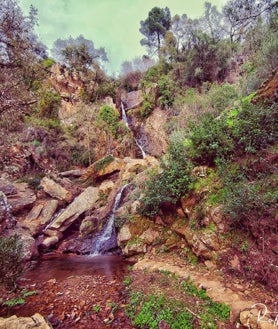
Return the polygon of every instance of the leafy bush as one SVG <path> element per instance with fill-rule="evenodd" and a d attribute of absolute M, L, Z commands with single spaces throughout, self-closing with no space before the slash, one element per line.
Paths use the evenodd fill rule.
<path fill-rule="evenodd" d="M 54 120 L 58 118 L 58 109 L 61 103 L 61 98 L 59 94 L 47 88 L 43 88 L 38 91 L 38 96 L 39 98 L 37 106 L 38 113 L 40 117 L 45 117 L 50 119 L 54 119 Z"/>
<path fill-rule="evenodd" d="M 195 163 L 200 164 L 214 164 L 216 159 L 223 157 L 228 157 L 232 153 L 233 149 L 233 140 L 231 134 L 224 118 L 222 117 L 216 119 L 214 115 L 207 113 L 197 120 L 191 121 L 189 125 L 188 153 Z"/>
<path fill-rule="evenodd" d="M 143 102 L 140 108 L 140 115 L 144 118 L 148 117 L 152 112 L 154 108 L 154 106 L 153 102 L 152 102 L 146 98 L 143 101 Z"/>
<path fill-rule="evenodd" d="M 98 114 L 97 115 L 97 120 L 103 123 L 104 123 L 105 128 L 111 133 L 113 137 L 116 137 L 119 126 L 119 113 L 114 109 L 108 105 L 103 105 L 99 110 Z"/>
<path fill-rule="evenodd" d="M 209 97 L 212 108 L 219 114 L 222 111 L 229 106 L 231 106 L 238 97 L 238 92 L 237 88 L 233 85 L 227 83 L 220 85 L 216 84 L 212 84 L 212 85 L 208 93 L 208 97 Z"/>
<path fill-rule="evenodd" d="M 174 83 L 169 77 L 164 75 L 165 76 L 161 76 L 157 82 L 158 86 L 158 103 L 162 108 L 166 108 L 173 105 L 174 99 Z"/>
<path fill-rule="evenodd" d="M 278 190 L 274 188 L 270 190 L 265 186 L 265 182 L 261 181 L 257 181 L 257 183 L 251 183 L 242 179 L 238 184 L 233 183 L 226 185 L 226 191 L 224 199 L 225 211 L 231 217 L 234 226 L 243 229 L 243 230 L 252 234 L 256 237 L 269 231 L 275 231 L 277 227 L 277 218 L 275 221 L 275 210 L 278 200 Z"/>
<path fill-rule="evenodd" d="M 262 149 L 273 143 L 277 142 L 278 138 L 278 116 L 277 105 L 269 106 L 258 105 L 254 105 L 250 103 L 244 103 L 242 108 L 239 112 L 233 130 L 233 135 L 236 143 L 236 147 L 247 153 L 254 153 L 258 150 Z"/>
<path fill-rule="evenodd" d="M 161 163 L 161 172 L 157 171 L 150 174 L 150 178 L 145 184 L 145 189 L 143 198 L 141 200 L 142 206 L 140 209 L 141 214 L 152 217 L 158 213 L 160 209 L 162 209 L 167 206 L 175 205 L 181 196 L 189 190 L 190 183 L 192 182 L 192 178 L 190 174 L 192 167 L 185 154 L 185 147 L 179 142 L 170 144 L 167 158 Z"/>
<path fill-rule="evenodd" d="M 42 61 L 42 66 L 46 69 L 50 69 L 55 63 L 55 61 L 51 58 L 47 58 L 43 60 Z"/>
<path fill-rule="evenodd" d="M 16 287 L 16 282 L 22 273 L 23 267 L 23 247 L 21 239 L 18 235 L 14 235 L 9 237 L 0 237 L 0 283 L 9 288 Z"/>

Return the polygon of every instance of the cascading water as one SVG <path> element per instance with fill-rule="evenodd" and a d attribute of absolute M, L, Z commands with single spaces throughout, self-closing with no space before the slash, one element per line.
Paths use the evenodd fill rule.
<path fill-rule="evenodd" d="M 122 118 L 128 128 L 131 130 L 129 126 L 129 125 L 126 113 L 124 104 L 123 103 L 122 101 L 121 104 L 121 108 Z M 138 139 L 134 137 L 134 140 L 136 144 L 140 150 L 143 158 L 147 157 L 146 156 L 146 152 L 144 150 L 141 142 L 140 139 Z"/>
<path fill-rule="evenodd" d="M 106 224 L 102 230 L 99 235 L 96 236 L 92 244 L 92 248 L 91 255 L 94 256 L 102 254 L 116 247 L 117 245 L 115 227 L 114 223 L 115 217 L 115 212 L 118 208 L 120 204 L 123 192 L 128 185 L 127 183 L 126 185 L 122 186 L 118 192 L 117 192 L 114 204 L 110 215 L 109 216 Z"/>

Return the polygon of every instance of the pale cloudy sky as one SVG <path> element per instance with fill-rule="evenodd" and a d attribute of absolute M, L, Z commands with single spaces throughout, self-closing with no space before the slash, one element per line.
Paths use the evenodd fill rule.
<path fill-rule="evenodd" d="M 104 64 L 107 72 L 116 74 L 120 71 L 121 63 L 126 60 L 131 60 L 146 53 L 145 48 L 140 45 L 140 40 L 144 37 L 139 31 L 140 25 L 140 21 L 146 19 L 150 10 L 156 6 L 162 8 L 169 7 L 172 16 L 186 14 L 191 18 L 196 18 L 203 14 L 205 0 L 19 0 L 21 6 L 24 11 L 28 11 L 31 4 L 38 9 L 39 26 L 37 30 L 41 40 L 45 44 L 51 49 L 53 42 L 59 38 L 64 39 L 70 36 L 75 38 L 81 34 L 87 39 L 92 40 L 97 48 L 104 47 L 108 55 L 109 63 Z M 227 0 L 211 0 L 210 2 L 220 10 Z"/>

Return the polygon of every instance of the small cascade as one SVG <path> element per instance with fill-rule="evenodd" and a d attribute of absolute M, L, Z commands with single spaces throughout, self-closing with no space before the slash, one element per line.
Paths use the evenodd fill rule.
<path fill-rule="evenodd" d="M 129 128 L 128 120 L 127 117 L 125 109 L 123 102 L 121 102 L 121 109 L 122 119 L 125 123 L 128 128 Z"/>
<path fill-rule="evenodd" d="M 122 186 L 118 192 L 117 192 L 114 204 L 110 215 L 109 216 L 106 224 L 100 233 L 94 239 L 92 244 L 92 248 L 91 255 L 94 256 L 102 254 L 116 247 L 117 245 L 116 235 L 114 222 L 115 218 L 115 212 L 118 208 L 120 204 L 122 196 L 122 194 L 125 189 L 129 184 L 125 184 L 127 185 Z"/>
<path fill-rule="evenodd" d="M 134 135 L 134 140 L 136 144 L 140 150 L 143 158 L 145 158 L 147 154 L 146 153 L 143 148 L 143 146 L 140 139 L 137 139 Z M 122 118 L 128 128 L 131 130 L 129 126 L 128 120 L 125 109 L 123 102 L 121 102 L 121 108 Z"/>

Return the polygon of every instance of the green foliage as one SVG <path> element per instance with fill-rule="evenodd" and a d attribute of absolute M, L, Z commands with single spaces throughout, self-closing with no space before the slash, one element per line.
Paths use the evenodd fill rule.
<path fill-rule="evenodd" d="M 129 286 L 132 282 L 132 278 L 130 276 L 126 276 L 123 281 L 123 283 L 125 286 Z"/>
<path fill-rule="evenodd" d="M 7 287 L 16 287 L 16 282 L 22 273 L 23 269 L 23 245 L 21 240 L 18 235 L 14 235 L 9 237 L 0 237 L 0 283 Z"/>
<path fill-rule="evenodd" d="M 245 73 L 245 78 L 243 81 L 243 90 L 247 93 L 253 92 L 260 87 L 264 80 L 266 80 L 277 67 L 278 63 L 277 57 L 276 55 L 278 51 L 278 45 L 277 12 L 276 15 L 273 15 L 273 25 L 271 24 L 268 26 L 260 26 L 260 24 L 251 31 L 249 35 L 250 40 L 247 39 L 247 51 L 253 50 L 253 56 L 250 56 L 247 61 L 243 64 L 243 68 Z"/>
<path fill-rule="evenodd" d="M 44 127 L 48 129 L 58 131 L 56 132 L 61 132 L 61 124 L 59 120 L 57 119 L 45 118 L 41 118 L 34 115 L 33 116 L 27 117 L 25 117 L 25 122 L 34 126 L 39 127 Z"/>
<path fill-rule="evenodd" d="M 165 76 L 161 76 L 159 80 L 157 81 L 158 87 L 158 104 L 163 108 L 167 108 L 173 104 L 174 100 L 174 94 L 175 96 L 174 89 L 174 83 L 168 76 L 164 75 Z"/>
<path fill-rule="evenodd" d="M 233 140 L 231 134 L 224 118 L 223 117 L 217 118 L 213 115 L 209 113 L 205 114 L 197 120 L 191 121 L 189 124 L 189 128 L 190 130 L 189 135 L 188 152 L 193 161 L 199 164 L 213 164 L 217 158 L 224 157 L 228 157 L 231 153 L 233 149 Z"/>
<path fill-rule="evenodd" d="M 30 175 L 23 176 L 17 181 L 22 182 L 23 182 L 28 184 L 29 186 L 30 187 L 35 190 L 38 190 L 40 186 L 40 182 L 43 177 L 43 174 L 37 174 L 39 175 L 35 175 L 29 176 Z"/>
<path fill-rule="evenodd" d="M 154 6 L 148 14 L 148 18 L 144 21 L 140 22 L 141 26 L 140 31 L 146 38 L 145 38 L 140 41 L 141 45 L 146 45 L 150 51 L 153 49 L 160 50 L 164 37 L 166 33 L 170 28 L 171 24 L 171 17 L 170 12 L 168 7 L 162 9 Z"/>
<path fill-rule="evenodd" d="M 256 234 L 258 230 L 271 230 L 271 226 L 274 230 L 277 223 L 277 221 L 271 221 L 270 218 L 275 218 L 275 210 L 278 200 L 278 188 L 269 190 L 262 181 L 258 181 L 257 184 L 251 183 L 245 180 L 242 180 L 237 183 L 226 184 L 226 191 L 224 199 L 225 211 L 230 216 L 233 221 L 234 226 Z M 268 218 L 268 228 L 262 227 L 260 223 L 262 219 L 266 220 Z"/>
<path fill-rule="evenodd" d="M 107 166 L 112 162 L 114 161 L 114 159 L 113 155 L 110 154 L 106 156 L 95 163 L 94 168 L 97 171 L 99 171 Z"/>
<path fill-rule="evenodd" d="M 16 298 L 10 299 L 2 303 L 3 306 L 13 307 L 17 305 L 21 305 L 25 303 L 25 299 L 21 297 Z"/>
<path fill-rule="evenodd" d="M 18 296 L 11 299 L 9 299 L 2 303 L 3 306 L 13 307 L 19 305 L 23 305 L 25 302 L 25 298 L 33 295 L 37 294 L 37 291 L 31 291 L 24 289 L 18 294 Z"/>
<path fill-rule="evenodd" d="M 59 94 L 47 88 L 43 88 L 38 91 L 38 96 L 39 98 L 37 106 L 38 114 L 41 117 L 45 117 L 49 119 L 57 120 L 58 118 L 58 110 L 61 103 L 61 98 Z"/>
<path fill-rule="evenodd" d="M 74 144 L 70 151 L 71 160 L 70 158 L 70 164 L 74 166 L 84 166 L 86 167 L 90 165 L 90 161 L 89 160 L 90 156 L 93 157 L 91 156 L 93 155 L 89 155 L 89 151 L 83 146 L 79 144 Z"/>
<path fill-rule="evenodd" d="M 208 93 L 212 107 L 215 111 L 218 114 L 226 108 L 232 105 L 234 101 L 238 98 L 239 94 L 237 89 L 236 86 L 226 83 L 221 85 L 216 84 L 212 84 Z"/>
<path fill-rule="evenodd" d="M 42 66 L 46 69 L 50 69 L 55 63 L 55 61 L 51 58 L 45 58 L 47 59 L 43 59 L 42 62 Z"/>
<path fill-rule="evenodd" d="M 193 328 L 193 315 L 187 310 L 187 306 L 182 302 L 167 298 L 163 294 L 155 295 L 145 295 L 139 292 L 132 292 L 130 296 L 130 302 L 126 309 L 127 314 L 131 319 L 136 328 L 146 328 L 159 329 L 161 321 L 167 323 L 171 328 L 180 329 L 180 328 L 187 329 Z M 182 288 L 188 295 L 193 296 L 194 300 L 198 301 L 198 312 L 201 316 L 197 315 L 201 329 L 212 328 L 216 329 L 217 321 L 224 321 L 228 319 L 230 314 L 230 308 L 226 305 L 222 303 L 214 302 L 207 296 L 205 290 L 198 290 L 188 279 L 182 283 Z"/>
<path fill-rule="evenodd" d="M 202 329 L 211 328 L 217 329 L 216 320 L 220 320 L 224 321 L 228 319 L 230 314 L 230 308 L 225 304 L 212 301 L 207 295 L 205 289 L 197 289 L 191 281 L 189 277 L 181 283 L 182 289 L 186 291 L 187 294 L 200 298 L 202 302 L 200 306 L 203 311 L 200 311 L 201 315 L 200 320 L 200 324 Z"/>
<path fill-rule="evenodd" d="M 142 205 L 140 209 L 141 214 L 152 217 L 158 213 L 160 209 L 170 205 L 175 205 L 181 196 L 189 190 L 189 187 L 192 181 L 192 177 L 190 176 L 191 168 L 191 164 L 188 160 L 185 154 L 185 147 L 178 140 L 176 143 L 172 142 L 169 147 L 168 156 L 161 164 L 161 172 L 156 171 L 150 174 L 150 178 L 145 184 L 145 189 L 143 198 L 141 200 Z"/>
<path fill-rule="evenodd" d="M 145 96 L 142 104 L 140 108 L 140 115 L 144 118 L 148 117 L 152 112 L 154 108 L 154 103 L 149 99 L 153 97 L 151 97 Z"/>
<path fill-rule="evenodd" d="M 197 289 L 195 285 L 194 285 L 190 279 L 190 277 L 189 277 L 181 283 L 182 289 L 188 294 L 192 296 L 198 297 L 204 300 L 208 300 L 209 299 L 207 295 L 205 290 L 203 289 Z"/>
<path fill-rule="evenodd" d="M 116 84 L 114 81 L 105 81 L 100 83 L 99 83 L 96 89 L 95 94 L 96 94 L 95 99 L 101 99 L 108 96 L 115 98 L 116 96 L 117 85 Z"/>
<path fill-rule="evenodd" d="M 149 68 L 146 72 L 141 82 L 141 88 L 145 88 L 150 86 L 152 84 L 156 84 L 159 79 L 163 76 L 166 76 L 169 72 L 171 68 L 171 67 L 166 61 L 160 60 L 158 64 Z"/>
<path fill-rule="evenodd" d="M 103 123 L 105 128 L 111 133 L 113 137 L 116 137 L 117 135 L 118 130 L 119 126 L 119 118 L 120 116 L 118 112 L 114 109 L 108 105 L 103 105 L 99 110 L 98 114 L 97 115 L 97 119 L 98 121 Z"/>
<path fill-rule="evenodd" d="M 237 119 L 234 125 L 233 129 L 233 133 L 236 144 L 236 148 L 238 148 L 247 153 L 254 153 L 259 150 L 264 148 L 278 141 L 278 113 L 276 104 L 272 106 L 262 105 L 258 105 L 248 104 L 246 101 L 243 105 L 237 116 Z"/>
<path fill-rule="evenodd" d="M 191 314 L 186 310 L 182 310 L 182 306 L 176 303 L 172 302 L 168 300 L 162 295 L 149 295 L 145 296 L 140 293 L 136 292 L 131 294 L 131 301 L 127 308 L 127 313 L 131 319 L 134 325 L 139 328 L 143 328 L 158 329 L 161 321 L 165 322 L 173 328 L 178 329 L 180 328 L 189 329 L 193 328 L 193 318 Z M 140 307 L 139 312 L 138 307 Z"/>
<path fill-rule="evenodd" d="M 75 38 L 70 37 L 66 39 L 58 39 L 54 42 L 52 52 L 54 56 L 61 60 L 65 64 L 69 66 L 70 68 L 74 68 L 81 71 L 85 71 L 89 68 L 93 68 L 98 65 L 100 61 L 108 61 L 106 52 L 104 48 L 95 48 L 93 41 L 86 39 L 81 35 Z"/>
<path fill-rule="evenodd" d="M 21 296 L 24 298 L 34 295 L 38 294 L 37 293 L 37 291 L 32 290 L 28 290 L 24 289 L 21 291 Z"/>
<path fill-rule="evenodd" d="M 93 310 L 95 313 L 99 313 L 101 309 L 100 305 L 95 305 L 93 306 Z"/>

